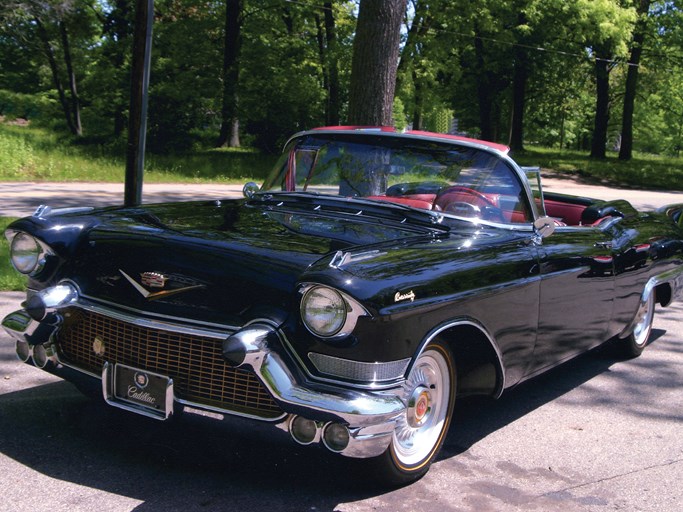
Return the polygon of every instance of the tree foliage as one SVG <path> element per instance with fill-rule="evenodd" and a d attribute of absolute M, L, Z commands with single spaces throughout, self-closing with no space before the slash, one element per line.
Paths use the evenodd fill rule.
<path fill-rule="evenodd" d="M 347 123 L 354 118 L 353 105 L 366 91 L 391 109 L 396 126 L 457 132 L 509 143 L 516 152 L 534 144 L 590 150 L 598 158 L 620 147 L 621 134 L 633 150 L 678 155 L 683 143 L 683 0 L 408 0 L 405 10 L 401 0 L 156 0 L 148 124 L 148 149 L 159 153 L 201 146 L 249 144 L 268 151 L 276 149 L 292 132 L 324 124 Z M 127 117 L 134 0 L 7 0 L 0 5 L 0 116 L 25 117 L 99 143 L 123 141 Z M 391 44 L 379 50 L 362 43 L 363 29 L 357 25 L 360 4 L 399 5 L 402 22 L 400 45 Z M 386 69 L 396 73 L 395 95 L 372 93 L 376 80 L 360 77 L 371 56 L 354 56 L 354 42 L 383 56 Z M 384 27 L 380 8 L 372 21 Z"/>

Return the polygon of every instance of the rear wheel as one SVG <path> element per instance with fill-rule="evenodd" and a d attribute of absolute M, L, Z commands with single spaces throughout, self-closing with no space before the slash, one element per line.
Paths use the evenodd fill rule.
<path fill-rule="evenodd" d="M 386 452 L 375 460 L 380 470 L 377 476 L 386 483 L 397 485 L 406 484 L 418 479 L 426 473 L 439 451 L 446 436 L 451 420 L 455 398 L 455 367 L 451 353 L 447 346 L 439 342 L 433 342 L 428 345 L 416 361 L 404 386 L 404 399 L 407 405 L 405 413 L 399 419 L 393 433 L 391 443 Z"/>
<path fill-rule="evenodd" d="M 623 350 L 628 357 L 638 357 L 643 351 L 650 336 L 654 315 L 655 302 L 654 297 L 654 292 L 650 292 L 645 301 L 641 303 L 635 318 L 635 326 L 632 333 L 623 340 Z"/>

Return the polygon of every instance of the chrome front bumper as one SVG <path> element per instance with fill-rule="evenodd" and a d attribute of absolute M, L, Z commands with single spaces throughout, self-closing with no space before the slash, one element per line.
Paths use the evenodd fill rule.
<path fill-rule="evenodd" d="M 351 389 L 327 384 L 312 383 L 305 380 L 296 369 L 290 368 L 284 358 L 268 345 L 278 336 L 276 330 L 267 324 L 253 324 L 231 335 L 226 334 L 225 348 L 228 339 L 233 350 L 237 347 L 243 354 L 242 361 L 232 364 L 253 371 L 285 413 L 285 417 L 279 420 L 278 427 L 291 433 L 290 426 L 297 416 L 314 421 L 317 431 L 309 444 L 322 441 L 324 429 L 332 423 L 342 425 L 349 431 L 349 441 L 345 448 L 333 451 L 349 457 L 365 458 L 380 455 L 389 447 L 398 418 L 405 413 L 406 406 L 401 398 L 401 388 L 379 391 Z M 50 305 L 50 314 L 41 321 L 34 320 L 26 310 L 16 311 L 6 316 L 2 322 L 4 329 L 15 341 L 17 355 L 21 360 L 69 380 L 74 371 L 102 380 L 103 386 L 107 381 L 107 369 L 99 376 L 65 365 L 59 358 L 55 343 L 55 335 L 61 322 L 60 305 Z M 176 403 L 196 409 L 202 409 L 225 414 L 240 414 L 230 410 L 218 410 L 194 403 L 189 403 L 175 399 Z M 64 307 L 86 307 L 92 311 L 93 304 L 84 306 L 71 298 Z M 111 313 L 107 309 L 99 308 L 101 314 Z M 136 408 L 121 407 L 140 414 Z M 169 325 L 165 323 L 159 328 L 168 329 Z M 109 401 L 106 390 L 104 390 L 105 399 Z"/>

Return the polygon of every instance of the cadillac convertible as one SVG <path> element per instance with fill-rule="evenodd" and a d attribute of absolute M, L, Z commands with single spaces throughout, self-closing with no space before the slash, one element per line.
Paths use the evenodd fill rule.
<path fill-rule="evenodd" d="M 638 356 L 647 345 L 656 303 L 666 306 L 680 297 L 683 284 L 683 204 L 640 213 L 624 200 L 610 201 L 542 192 L 539 169 L 519 167 L 502 145 L 455 136 L 384 128 L 330 127 L 295 134 L 263 186 L 247 183 L 243 198 L 123 207 L 54 209 L 42 205 L 32 216 L 15 221 L 6 230 L 13 266 L 28 277 L 26 302 L 2 321 L 21 360 L 66 379 L 114 407 L 161 420 L 192 410 L 245 417 L 283 429 L 300 445 L 318 444 L 335 453 L 363 460 L 388 482 L 404 484 L 423 476 L 438 453 L 449 428 L 456 397 L 477 394 L 498 397 L 507 389 L 612 339 L 627 357 Z"/>

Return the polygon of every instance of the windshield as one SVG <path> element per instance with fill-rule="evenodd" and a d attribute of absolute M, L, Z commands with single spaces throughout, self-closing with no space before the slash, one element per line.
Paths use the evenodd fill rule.
<path fill-rule="evenodd" d="M 365 134 L 316 134 L 304 136 L 291 142 L 262 187 L 261 191 L 302 192 L 363 198 L 400 204 L 417 209 L 437 211 L 461 217 L 474 217 L 495 222 L 516 223 L 531 221 L 531 212 L 518 177 L 505 160 L 493 153 L 462 145 L 416 138 L 380 136 Z"/>

